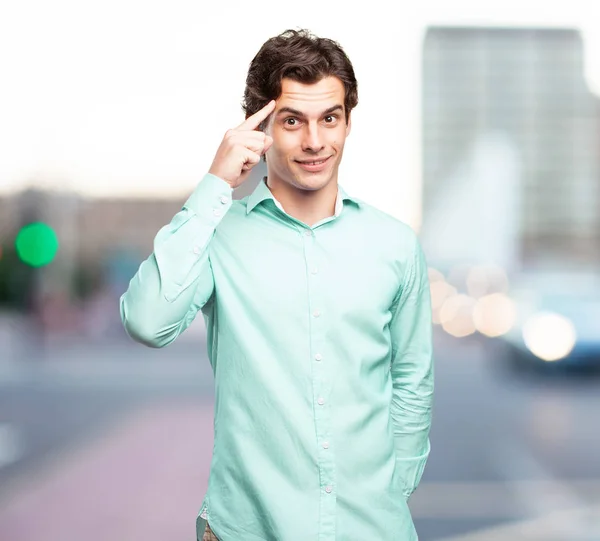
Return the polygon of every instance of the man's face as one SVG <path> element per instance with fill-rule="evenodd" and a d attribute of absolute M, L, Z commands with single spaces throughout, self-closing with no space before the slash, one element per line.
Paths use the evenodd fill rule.
<path fill-rule="evenodd" d="M 341 81 L 336 77 L 326 77 L 314 84 L 305 84 L 286 78 L 282 79 L 282 93 L 276 101 L 275 109 L 270 116 L 265 132 L 273 138 L 273 144 L 266 153 L 269 183 L 273 185 L 283 182 L 301 190 L 318 190 L 332 182 L 337 184 L 338 168 L 342 158 L 345 140 L 351 130 L 350 119 L 346 125 L 344 102 L 345 89 Z M 327 160 L 322 165 L 310 165 L 313 161 Z"/>

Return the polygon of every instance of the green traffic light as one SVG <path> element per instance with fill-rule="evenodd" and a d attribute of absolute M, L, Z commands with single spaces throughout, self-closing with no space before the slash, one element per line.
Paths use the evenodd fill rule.
<path fill-rule="evenodd" d="M 34 222 L 23 227 L 19 232 L 15 241 L 15 245 L 19 258 L 25 263 L 33 267 L 40 267 L 49 264 L 54 258 L 59 247 L 58 239 L 54 230 L 47 224 L 40 222 Z"/>

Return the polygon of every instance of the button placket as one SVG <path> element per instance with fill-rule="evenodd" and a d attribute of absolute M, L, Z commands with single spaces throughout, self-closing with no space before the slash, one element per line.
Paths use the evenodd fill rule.
<path fill-rule="evenodd" d="M 311 364 L 312 384 L 317 453 L 321 492 L 320 501 L 320 508 L 319 537 L 335 539 L 335 511 L 336 507 L 334 447 L 332 443 L 331 405 L 326 394 L 327 368 L 327 360 L 325 336 L 327 321 L 327 311 L 324 302 L 324 288 L 320 279 L 318 255 L 319 251 L 318 236 L 315 230 L 306 229 L 302 237 L 304 246 L 305 262 L 307 271 L 310 325 Z"/>

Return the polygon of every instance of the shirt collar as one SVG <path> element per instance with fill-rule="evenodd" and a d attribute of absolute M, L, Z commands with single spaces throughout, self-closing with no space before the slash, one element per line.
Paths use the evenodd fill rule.
<path fill-rule="evenodd" d="M 248 214 L 260 203 L 265 200 L 270 199 L 282 210 L 284 210 L 279 201 L 275 198 L 267 185 L 266 181 L 267 177 L 263 177 L 247 200 L 247 208 L 246 213 Z M 335 207 L 335 216 L 338 217 L 342 210 L 344 201 L 348 200 L 360 207 L 362 203 L 360 199 L 349 195 L 338 182 L 338 192 Z"/>

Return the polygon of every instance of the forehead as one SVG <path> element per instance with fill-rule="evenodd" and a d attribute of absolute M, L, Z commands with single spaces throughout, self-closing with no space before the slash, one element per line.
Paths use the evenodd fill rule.
<path fill-rule="evenodd" d="M 282 81 L 282 89 L 280 97 L 276 101 L 276 108 L 275 112 L 280 108 L 284 106 L 292 107 L 308 114 L 313 112 L 317 113 L 331 105 L 340 104 L 344 104 L 344 87 L 342 82 L 336 77 L 328 76 L 313 84 L 305 84 L 285 77 Z"/>

